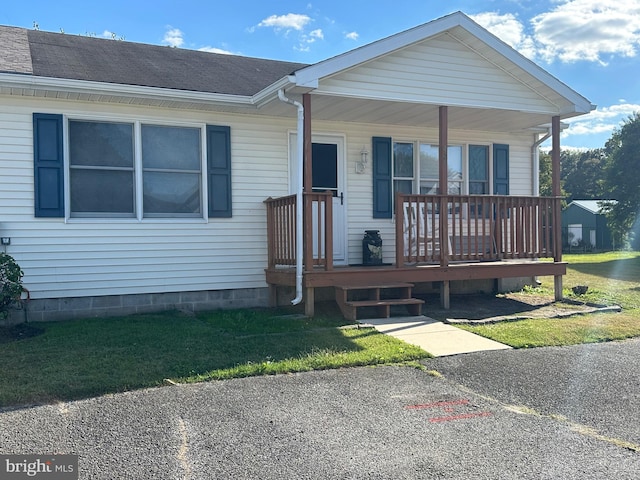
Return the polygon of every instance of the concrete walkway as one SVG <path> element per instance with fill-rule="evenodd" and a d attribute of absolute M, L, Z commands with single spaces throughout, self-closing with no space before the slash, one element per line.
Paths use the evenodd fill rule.
<path fill-rule="evenodd" d="M 511 347 L 489 339 L 485 338 L 425 316 L 415 316 L 411 317 L 399 317 L 372 319 L 363 319 L 360 323 L 364 325 L 371 325 L 381 332 L 395 337 L 406 342 L 420 347 L 435 357 L 439 357 L 467 353 L 492 350 L 511 349 Z"/>

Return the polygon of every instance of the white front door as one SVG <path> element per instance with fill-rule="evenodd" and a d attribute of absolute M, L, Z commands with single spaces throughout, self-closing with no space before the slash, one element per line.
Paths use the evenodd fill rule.
<path fill-rule="evenodd" d="M 346 229 L 345 220 L 346 202 L 344 186 L 345 173 L 344 168 L 344 138 L 340 136 L 324 135 L 312 135 L 312 172 L 313 190 L 319 192 L 331 191 L 333 195 L 333 264 L 346 264 Z M 298 162 L 296 136 L 293 132 L 290 136 L 290 190 L 293 194 L 296 190 Z M 317 228 L 317 205 L 314 205 L 313 244 L 314 257 L 318 255 Z"/>

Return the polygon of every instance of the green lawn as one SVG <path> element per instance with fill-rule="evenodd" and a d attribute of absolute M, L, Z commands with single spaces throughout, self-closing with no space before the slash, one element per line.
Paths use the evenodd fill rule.
<path fill-rule="evenodd" d="M 0 329 L 0 406 L 20 405 L 68 400 L 175 382 L 186 382 L 353 366 L 404 362 L 426 357 L 426 352 L 368 328 L 341 328 L 347 321 L 337 316 L 311 319 L 273 316 L 276 312 L 265 309 L 209 312 L 191 316 L 175 312 L 104 319 L 91 319 L 22 325 L 18 327 L 28 334 L 41 328 L 41 334 L 13 341 L 8 338 L 9 328 Z"/>
<path fill-rule="evenodd" d="M 632 337 L 640 336 L 640 252 L 610 252 L 597 254 L 574 254 L 562 256 L 568 263 L 568 270 L 564 280 L 564 297 L 605 305 L 621 305 L 622 313 L 600 313 L 585 315 L 580 315 L 562 319 L 535 319 L 476 326 L 464 326 L 465 329 L 517 348 L 557 345 L 565 345 L 616 340 Z M 532 293 L 553 296 L 553 277 L 543 277 L 541 287 L 527 290 Z M 585 295 L 575 295 L 570 288 L 578 285 L 585 285 L 589 287 Z"/>
<path fill-rule="evenodd" d="M 274 309 L 203 312 L 194 316 L 173 312 L 159 314 L 20 325 L 13 330 L 0 327 L 0 407 L 69 400 L 175 382 L 187 382 L 354 366 L 406 362 L 427 357 L 427 352 L 367 328 L 358 329 L 331 311 L 313 319 L 282 316 Z M 640 335 L 640 253 L 618 252 L 602 254 L 568 255 L 564 257 L 570 264 L 564 280 L 566 297 L 574 297 L 570 287 L 577 285 L 589 285 L 588 293 L 580 298 L 591 302 L 622 305 L 623 312 L 584 315 L 561 319 L 535 319 L 464 328 L 518 348 L 548 345 L 562 345 L 620 339 Z M 542 286 L 531 293 L 553 296 L 553 278 L 542 278 Z M 26 335 L 16 341 L 16 329 Z"/>

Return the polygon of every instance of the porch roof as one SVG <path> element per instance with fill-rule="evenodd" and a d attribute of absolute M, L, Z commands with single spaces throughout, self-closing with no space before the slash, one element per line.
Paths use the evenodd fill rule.
<path fill-rule="evenodd" d="M 549 131 L 551 117 L 569 118 L 587 113 L 596 108 L 588 100 L 496 37 L 460 11 L 299 70 L 289 76 L 288 94 L 313 93 L 312 114 L 314 120 L 360 122 L 437 128 L 439 122 L 438 109 L 442 104 L 449 107 L 449 129 L 515 132 L 526 130 Z M 283 114 L 287 106 L 271 103 L 268 108 Z"/>
<path fill-rule="evenodd" d="M 44 96 L 70 100 L 106 102 L 233 112 L 244 112 L 291 117 L 291 107 L 278 101 L 277 92 L 283 88 L 290 97 L 313 91 L 312 115 L 318 120 L 438 127 L 438 105 L 449 105 L 449 127 L 455 129 L 502 131 L 545 130 L 552 116 L 566 118 L 587 113 L 595 107 L 585 98 L 510 47 L 459 11 L 430 22 L 312 65 L 201 52 L 150 45 L 36 31 L 12 27 L 0 27 L 0 38 L 5 46 L 0 52 L 0 93 L 9 95 Z M 419 49 L 443 39 L 468 56 L 450 70 L 461 69 L 458 79 L 468 78 L 468 61 L 484 64 L 484 72 L 473 81 L 459 86 L 453 77 L 451 90 L 434 96 L 426 82 L 434 68 L 422 66 Z M 399 58 L 413 56 L 419 59 L 412 65 L 416 70 L 405 74 L 405 78 L 395 78 L 391 64 Z M 375 72 L 384 70 L 387 75 L 374 78 L 379 88 L 359 88 Z M 498 94 L 505 85 L 510 88 L 509 94 L 500 99 Z M 441 65 L 450 65 L 449 56 L 441 57 Z M 403 88 L 408 76 L 413 85 Z"/>

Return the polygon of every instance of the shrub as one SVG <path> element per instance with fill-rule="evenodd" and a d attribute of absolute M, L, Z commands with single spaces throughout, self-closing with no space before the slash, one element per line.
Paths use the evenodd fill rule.
<path fill-rule="evenodd" d="M 22 281 L 23 273 L 19 266 L 11 256 L 5 253 L 0 253 L 0 319 L 7 318 L 9 308 L 19 299 L 23 291 Z"/>

